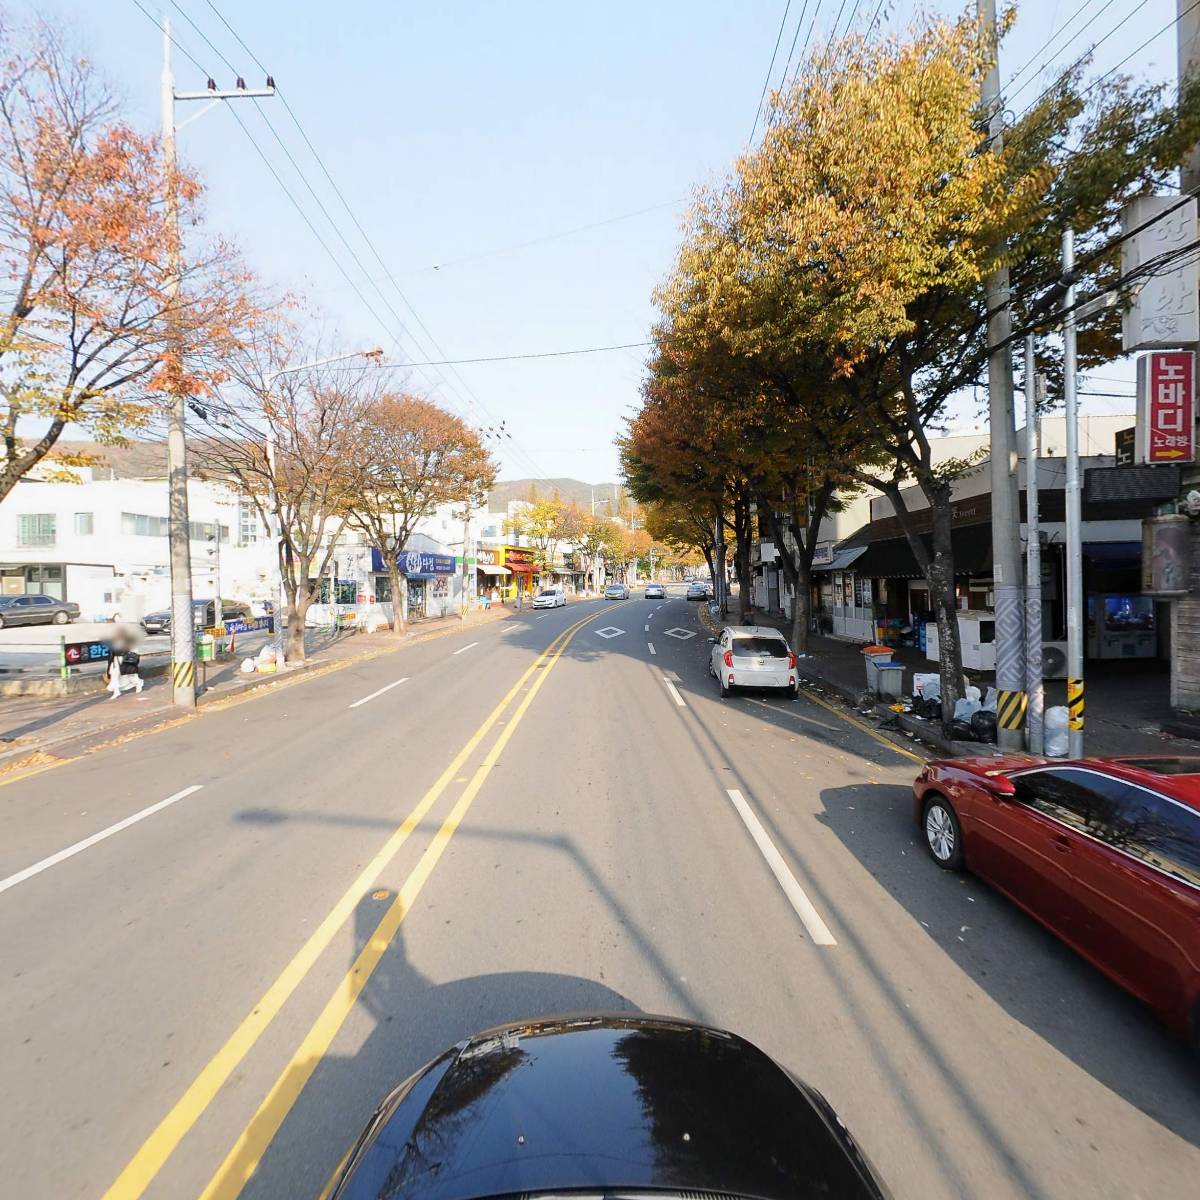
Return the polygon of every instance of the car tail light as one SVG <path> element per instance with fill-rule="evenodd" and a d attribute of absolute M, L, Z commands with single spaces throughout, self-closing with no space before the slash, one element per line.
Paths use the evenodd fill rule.
<path fill-rule="evenodd" d="M 789 663 L 789 669 L 795 669 L 796 665 L 796 657 L 794 653 L 789 653 L 788 659 Z"/>
<path fill-rule="evenodd" d="M 733 667 L 733 656 L 731 650 L 726 650 L 723 656 L 723 660 L 726 667 L 731 668 Z"/>

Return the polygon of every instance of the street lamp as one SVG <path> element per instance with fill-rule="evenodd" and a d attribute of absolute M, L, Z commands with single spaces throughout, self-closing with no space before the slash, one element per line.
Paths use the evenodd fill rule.
<path fill-rule="evenodd" d="M 268 374 L 264 381 L 264 409 L 267 422 L 266 441 L 266 452 L 269 474 L 269 494 L 271 510 L 277 524 L 276 536 L 277 540 L 275 570 L 276 582 L 274 646 L 276 670 L 282 670 L 285 665 L 285 643 L 283 621 L 286 593 L 283 565 L 286 549 L 281 505 L 276 484 L 276 461 L 277 433 L 270 409 L 270 393 L 275 381 L 282 376 L 301 372 L 357 358 L 381 360 L 383 352 L 381 347 L 365 351 L 358 351 L 332 356 L 293 366 L 281 368 Z"/>

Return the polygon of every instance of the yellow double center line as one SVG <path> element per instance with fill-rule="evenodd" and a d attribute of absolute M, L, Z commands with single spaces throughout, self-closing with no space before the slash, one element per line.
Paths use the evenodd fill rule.
<path fill-rule="evenodd" d="M 547 675 L 579 629 L 609 610 L 605 609 L 578 620 L 554 640 L 523 673 L 370 862 L 363 869 L 271 986 L 170 1110 L 105 1193 L 102 1200 L 135 1200 L 140 1197 L 311 969 L 370 888 L 533 675 L 541 670 L 374 931 L 295 1053 L 201 1195 L 206 1200 L 233 1200 L 248 1180 L 378 964 Z"/>

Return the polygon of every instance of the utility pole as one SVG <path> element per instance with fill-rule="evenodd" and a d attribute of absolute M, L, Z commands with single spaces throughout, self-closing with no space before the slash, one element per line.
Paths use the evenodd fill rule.
<path fill-rule="evenodd" d="M 986 280 L 986 302 L 988 309 L 988 374 L 993 562 L 993 586 L 995 610 L 998 746 L 1008 750 L 1021 749 L 1026 700 L 1025 688 L 1023 598 L 1016 477 L 1015 434 L 1010 338 L 1009 277 L 1007 268 L 1000 267 Z M 989 141 L 993 154 L 1002 151 L 1004 122 L 999 83 L 998 44 L 982 83 L 981 98 L 988 121 Z M 995 0 L 977 0 L 977 20 L 990 39 L 996 28 Z"/>
<path fill-rule="evenodd" d="M 211 79 L 205 92 L 177 93 L 174 86 L 169 17 L 163 16 L 163 61 L 160 99 L 165 176 L 168 237 L 166 292 L 169 332 L 173 348 L 174 385 L 169 404 L 167 442 L 169 505 L 169 555 L 172 591 L 171 645 L 173 701 L 176 706 L 193 709 L 196 704 L 196 653 L 194 629 L 186 448 L 186 396 L 178 376 L 182 373 L 184 356 L 175 312 L 180 284 L 181 262 L 176 146 L 175 104 L 179 101 L 206 101 L 206 106 L 197 116 L 219 101 L 236 98 L 273 96 L 276 88 L 269 77 L 265 89 L 247 89 L 240 78 L 236 90 L 219 91 Z"/>
<path fill-rule="evenodd" d="M 468 566 L 468 560 L 470 548 L 470 503 L 469 499 L 464 502 L 463 537 L 463 568 L 461 606 L 464 617 L 469 606 L 469 598 L 473 603 L 473 597 L 468 597 L 469 584 L 474 573 Z"/>
<path fill-rule="evenodd" d="M 1180 90 L 1193 79 L 1200 68 L 1200 7 L 1195 0 L 1176 0 L 1177 16 L 1177 77 Z M 1181 192 L 1186 195 L 1193 195 L 1200 191 L 1200 146 L 1195 146 L 1187 152 L 1181 165 Z"/>
<path fill-rule="evenodd" d="M 1025 598 L 1026 684 L 1028 695 L 1027 734 L 1028 750 L 1034 754 L 1042 754 L 1044 749 L 1041 584 L 1041 558 L 1039 512 L 1039 446 L 1038 411 L 1040 378 L 1036 370 L 1036 337 L 1030 332 L 1025 339 L 1025 394 L 1026 528 L 1027 532 Z"/>
<path fill-rule="evenodd" d="M 1068 656 L 1067 701 L 1068 713 L 1068 753 L 1071 758 L 1083 757 L 1084 751 L 1084 605 L 1082 570 L 1080 467 L 1078 435 L 1076 332 L 1073 230 L 1067 228 L 1062 235 L 1062 273 L 1066 284 L 1063 324 L 1065 421 L 1066 427 L 1066 469 L 1065 492 L 1067 565 L 1066 576 Z"/>

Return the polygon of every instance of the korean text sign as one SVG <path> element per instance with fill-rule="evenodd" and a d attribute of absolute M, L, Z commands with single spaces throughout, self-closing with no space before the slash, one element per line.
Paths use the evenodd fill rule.
<path fill-rule="evenodd" d="M 1165 351 L 1146 354 L 1138 362 L 1138 394 L 1137 457 L 1146 464 L 1193 462 L 1195 455 L 1195 353 L 1190 351 Z"/>

